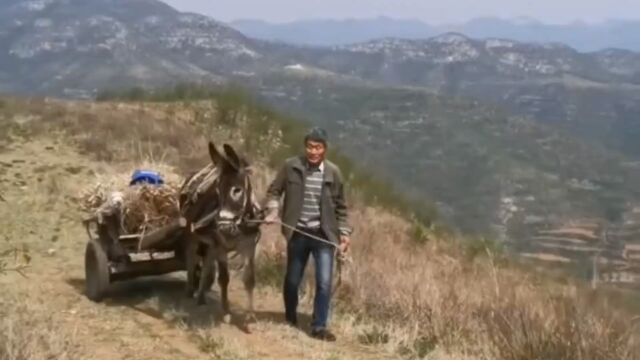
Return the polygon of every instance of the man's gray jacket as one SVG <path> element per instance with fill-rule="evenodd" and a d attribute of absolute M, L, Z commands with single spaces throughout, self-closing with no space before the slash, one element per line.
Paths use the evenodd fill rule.
<path fill-rule="evenodd" d="M 303 204 L 305 186 L 304 182 L 306 169 L 306 159 L 302 156 L 288 159 L 278 173 L 276 177 L 267 190 L 266 206 L 271 212 L 279 207 L 281 195 L 284 195 L 281 217 L 283 223 L 291 227 L 296 227 L 301 215 Z M 342 175 L 338 167 L 328 160 L 324 160 L 323 181 L 320 204 L 321 220 L 321 228 L 330 241 L 339 243 L 339 235 L 348 235 L 352 232 L 348 222 L 348 215 L 344 192 L 344 185 Z M 293 231 L 283 225 L 282 232 L 287 240 L 291 238 Z"/>

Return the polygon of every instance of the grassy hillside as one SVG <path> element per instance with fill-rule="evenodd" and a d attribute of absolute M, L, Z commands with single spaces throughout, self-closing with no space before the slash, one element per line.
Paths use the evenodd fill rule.
<path fill-rule="evenodd" d="M 268 101 L 279 107 L 308 118 L 326 127 L 340 138 L 336 140 L 345 152 L 413 197 L 436 202 L 443 217 L 466 230 L 500 234 L 506 231 L 505 238 L 523 239 L 532 226 L 536 227 L 565 222 L 573 218 L 594 217 L 613 222 L 621 217 L 629 204 L 638 201 L 640 194 L 634 184 L 640 180 L 640 169 L 630 164 L 625 157 L 592 143 L 577 140 L 556 130 L 472 101 L 437 96 L 418 89 L 362 86 L 330 78 L 275 73 L 252 83 Z"/>
<path fill-rule="evenodd" d="M 279 324 L 282 317 L 279 292 L 284 245 L 274 228 L 266 228 L 261 244 L 257 324 L 251 336 L 235 330 L 235 325 L 219 325 L 214 321 L 217 305 L 199 309 L 181 298 L 182 281 L 173 278 L 145 279 L 123 286 L 112 301 L 99 305 L 88 302 L 81 294 L 84 236 L 78 222 L 77 190 L 99 179 L 129 173 L 133 167 L 147 164 L 178 175 L 206 163 L 205 140 L 228 141 L 244 149 L 258 168 L 254 181 L 260 194 L 273 175 L 273 163 L 300 145 L 294 136 L 297 125 L 266 109 L 259 110 L 235 96 L 212 94 L 206 101 L 128 102 L 70 102 L 48 99 L 3 99 L 0 111 L 0 190 L 10 206 L 0 207 L 0 224 L 8 241 L 0 246 L 28 247 L 32 258 L 25 282 L 16 274 L 0 275 L 0 283 L 4 290 L 0 297 L 0 359 L 84 358 L 123 359 L 135 352 L 138 359 L 207 358 L 240 359 L 262 358 L 375 359 L 381 358 L 480 359 L 526 360 L 531 359 L 634 359 L 640 349 L 633 317 L 618 301 L 584 288 L 581 284 L 532 273 L 503 258 L 498 249 L 483 241 L 464 246 L 458 238 L 418 230 L 402 211 L 389 211 L 363 190 L 349 195 L 355 232 L 352 264 L 344 267 L 343 284 L 338 291 L 333 325 L 342 340 L 333 347 L 316 343 Z M 234 303 L 242 299 L 235 291 Z M 361 176 L 354 170 L 351 180 Z"/>
<path fill-rule="evenodd" d="M 226 87 L 213 87 L 182 84 L 169 88 L 150 90 L 138 88 L 122 91 L 104 91 L 97 95 L 97 101 L 111 101 L 115 100 L 132 102 L 139 101 L 166 103 L 176 102 L 215 101 L 217 112 L 215 116 L 218 121 L 228 126 L 241 127 L 244 138 L 242 145 L 245 152 L 259 154 L 265 157 L 271 166 L 278 166 L 285 159 L 299 154 L 304 135 L 310 125 L 300 119 L 277 112 L 261 103 L 240 88 Z M 344 155 L 332 141 L 329 151 L 329 156 L 340 168 L 350 185 L 349 190 L 361 197 L 368 205 L 377 205 L 397 211 L 408 217 L 414 217 L 424 224 L 429 225 L 437 219 L 435 208 L 424 201 L 413 201 L 405 194 L 394 190 L 389 183 L 380 180 L 373 175 L 374 171 L 366 171 Z M 271 144 L 275 132 L 281 137 L 281 144 Z M 206 117 L 198 120 L 206 121 Z"/>

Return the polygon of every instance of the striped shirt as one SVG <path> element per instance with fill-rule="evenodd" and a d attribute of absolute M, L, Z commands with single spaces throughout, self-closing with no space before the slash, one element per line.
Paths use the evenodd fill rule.
<path fill-rule="evenodd" d="M 321 197 L 324 174 L 324 163 L 322 163 L 317 167 L 308 167 L 305 173 L 304 188 L 304 193 L 303 204 L 300 218 L 297 224 L 298 227 L 312 229 L 319 229 L 321 225 L 321 209 L 320 211 Z"/>

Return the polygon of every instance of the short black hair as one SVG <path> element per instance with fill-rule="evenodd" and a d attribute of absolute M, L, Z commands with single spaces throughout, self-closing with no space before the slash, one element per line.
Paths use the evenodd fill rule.
<path fill-rule="evenodd" d="M 312 127 L 305 136 L 304 141 L 305 145 L 308 141 L 313 141 L 323 143 L 326 147 L 328 140 L 328 136 L 327 131 L 322 128 L 318 127 Z"/>

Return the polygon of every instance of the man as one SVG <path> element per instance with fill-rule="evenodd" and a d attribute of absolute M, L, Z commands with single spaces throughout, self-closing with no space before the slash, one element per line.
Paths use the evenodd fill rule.
<path fill-rule="evenodd" d="M 267 210 L 266 223 L 271 224 L 277 221 L 280 199 L 284 194 L 284 201 L 282 209 L 283 234 L 288 242 L 287 247 L 287 266 L 283 292 L 287 322 L 297 327 L 298 290 L 309 256 L 313 256 L 316 269 L 316 290 L 315 294 L 311 336 L 326 341 L 336 341 L 335 335 L 327 328 L 330 308 L 334 247 L 304 234 L 308 234 L 324 239 L 338 246 L 343 253 L 349 250 L 351 229 L 348 223 L 347 208 L 344 196 L 344 186 L 341 173 L 336 165 L 325 159 L 328 138 L 326 131 L 320 128 L 314 128 L 304 137 L 304 155 L 288 159 L 280 170 L 267 192 Z"/>

